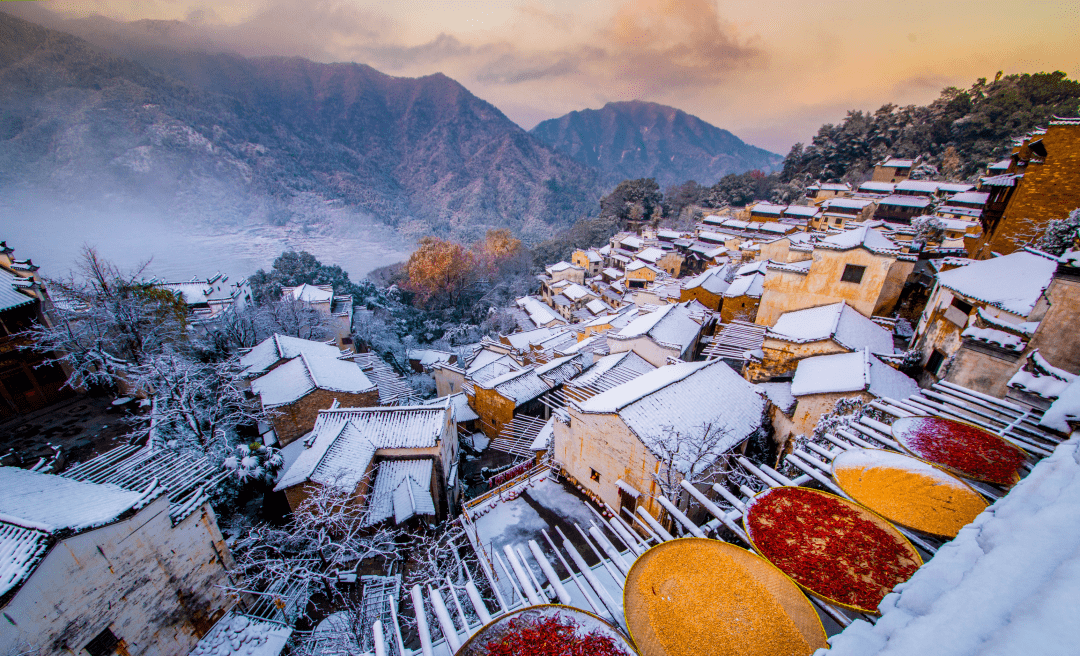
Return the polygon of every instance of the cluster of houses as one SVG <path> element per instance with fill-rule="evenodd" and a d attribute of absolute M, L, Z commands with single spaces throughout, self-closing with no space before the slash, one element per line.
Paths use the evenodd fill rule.
<path fill-rule="evenodd" d="M 427 349 L 410 352 L 410 365 L 435 379 L 436 399 L 420 399 L 375 355 L 355 352 L 348 334 L 353 302 L 327 288 L 304 285 L 284 292 L 341 323 L 336 339 L 323 343 L 275 334 L 244 354 L 241 361 L 253 401 L 274 412 L 272 424 L 260 427 L 264 443 L 280 447 L 284 463 L 274 485 L 294 510 L 319 487 L 334 487 L 364 510 L 364 525 L 432 525 L 454 518 L 462 503 L 462 447 L 502 451 L 523 464 L 556 471 L 594 501 L 618 514 L 649 514 L 651 525 L 671 527 L 673 509 L 661 502 L 671 482 L 713 480 L 733 456 L 748 454 L 772 466 L 841 399 L 903 399 L 941 380 L 992 397 L 1045 409 L 1064 394 L 1080 372 L 1080 251 L 1057 257 L 1030 247 L 1041 226 L 1080 206 L 1080 184 L 1061 186 L 1061 179 L 1080 176 L 1080 120 L 1059 120 L 1019 142 L 1009 160 L 993 165 L 978 185 L 909 179 L 914 161 L 887 158 L 859 188 L 830 183 L 809 187 L 806 205 L 757 204 L 738 213 L 706 217 L 690 232 L 644 228 L 546 267 L 538 293 L 515 302 L 520 331 L 481 340 L 456 354 Z M 126 446 L 57 475 L 0 467 L 0 650 L 45 642 L 50 653 L 232 653 L 205 642 L 233 632 L 236 645 L 251 623 L 220 590 L 232 561 L 208 500 L 222 475 L 207 463 Z M 7 332 L 39 316 L 43 302 L 31 263 L 14 260 L 0 243 L 0 324 Z M 214 279 L 173 284 L 198 311 L 210 316 L 251 298 L 244 287 Z M 3 362 L 0 395 L 6 403 L 29 390 L 14 378 L 31 364 Z M 933 215 L 946 227 L 938 243 L 914 244 L 913 219 Z M 49 373 L 33 369 L 32 392 L 51 399 Z"/>

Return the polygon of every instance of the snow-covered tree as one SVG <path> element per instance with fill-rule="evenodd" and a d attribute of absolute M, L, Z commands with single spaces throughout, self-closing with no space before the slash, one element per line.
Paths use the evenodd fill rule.
<path fill-rule="evenodd" d="M 730 431 L 726 427 L 707 422 L 690 430 L 680 431 L 671 426 L 665 427 L 659 437 L 651 441 L 651 449 L 659 460 L 658 471 L 654 473 L 654 477 L 664 496 L 676 503 L 683 497 L 682 479 L 694 484 L 716 483 L 730 479 L 735 484 L 744 484 L 754 489 L 759 489 L 753 477 L 748 476 L 736 465 L 731 450 L 727 447 Z"/>
<path fill-rule="evenodd" d="M 48 279 L 47 283 L 56 302 L 50 310 L 52 325 L 36 324 L 26 332 L 33 348 L 66 365 L 72 373 L 68 383 L 74 387 L 88 385 L 115 389 L 123 385 L 133 368 L 146 364 L 152 358 L 175 345 L 187 340 L 187 308 L 182 298 L 172 292 L 158 288 L 142 280 L 146 264 L 130 272 L 124 272 L 114 265 L 100 258 L 94 249 L 87 247 L 82 253 L 75 273 L 66 278 Z"/>
<path fill-rule="evenodd" d="M 834 405 L 833 411 L 822 415 L 810 436 L 797 435 L 792 442 L 792 448 L 806 450 L 806 443 L 810 442 L 830 450 L 834 445 L 826 439 L 824 435 L 835 435 L 837 430 L 846 429 L 855 432 L 850 426 L 866 415 L 879 420 L 883 417 L 870 407 L 869 403 L 858 397 L 839 398 Z M 782 473 L 788 476 L 797 476 L 803 472 L 785 461 L 782 468 Z"/>
<path fill-rule="evenodd" d="M 1080 208 L 1071 211 L 1066 219 L 1054 220 L 1047 222 L 1044 232 L 1034 244 L 1035 248 L 1054 255 L 1060 256 L 1068 250 L 1075 248 L 1080 240 Z"/>
<path fill-rule="evenodd" d="M 403 549 L 403 531 L 383 525 L 369 527 L 365 521 L 367 510 L 358 504 L 352 493 L 354 485 L 312 484 L 306 489 L 307 495 L 295 510 L 286 526 L 257 525 L 237 541 L 233 548 L 236 566 L 232 573 L 238 584 L 231 589 L 235 592 L 264 589 L 277 580 L 302 580 L 313 586 L 321 588 L 329 600 L 342 601 L 336 584 L 338 570 L 350 570 L 372 559 L 386 562 L 398 558 Z"/>
<path fill-rule="evenodd" d="M 187 325 L 187 307 L 181 298 L 142 279 L 143 267 L 128 273 L 101 259 L 92 248 L 84 251 L 77 275 L 48 282 L 57 298 L 52 324 L 37 324 L 27 332 L 33 348 L 70 367 L 69 385 L 101 387 L 150 400 L 151 412 L 133 417 L 136 438 L 152 437 L 155 447 L 199 452 L 220 463 L 238 443 L 240 428 L 269 418 L 262 409 L 247 398 L 241 382 L 238 358 L 216 356 L 202 334 Z"/>
<path fill-rule="evenodd" d="M 920 249 L 932 243 L 941 243 L 945 235 L 945 226 L 941 219 L 935 216 L 928 215 L 916 217 L 911 224 L 915 232 L 912 241 Z"/>

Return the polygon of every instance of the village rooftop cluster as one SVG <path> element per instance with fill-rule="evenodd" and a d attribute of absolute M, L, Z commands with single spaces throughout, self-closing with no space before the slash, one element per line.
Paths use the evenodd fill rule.
<path fill-rule="evenodd" d="M 398 528 L 427 533 L 449 525 L 453 553 L 467 556 L 438 579 L 407 589 L 401 584 L 410 554 L 377 571 L 360 561 L 333 574 L 361 600 L 359 609 L 330 616 L 312 635 L 296 625 L 315 588 L 285 576 L 269 585 L 235 581 L 234 538 L 224 537 L 212 504 L 215 493 L 238 468 L 262 466 L 242 454 L 226 464 L 175 452 L 153 441 L 118 446 L 77 464 L 43 459 L 0 468 L 0 648 L 4 653 L 125 654 L 451 654 L 487 621 L 531 604 L 557 602 L 587 610 L 625 631 L 622 594 L 630 566 L 650 547 L 681 536 L 713 537 L 752 548 L 740 522 L 754 494 L 777 486 L 803 485 L 838 493 L 829 464 L 847 449 L 899 449 L 889 425 L 905 417 L 925 415 L 964 420 L 1016 442 L 1030 457 L 1015 488 L 970 482 L 993 505 L 952 541 L 903 530 L 928 563 L 881 604 L 880 617 L 814 600 L 837 654 L 876 654 L 898 646 L 916 654 L 954 630 L 958 652 L 982 642 L 1013 654 L 1033 631 L 1049 647 L 1068 637 L 1075 592 L 1076 570 L 1080 523 L 1056 524 L 1080 505 L 1076 438 L 1067 439 L 1080 414 L 1080 251 L 1050 254 L 1032 246 L 1050 220 L 1063 220 L 1080 205 L 1080 120 L 1060 119 L 1017 143 L 1010 159 L 991 165 L 977 184 L 909 178 L 917 161 L 887 157 L 861 186 L 819 182 L 795 205 L 756 204 L 704 216 L 692 231 L 640 225 L 544 268 L 535 294 L 516 299 L 514 331 L 451 351 L 418 348 L 409 353 L 411 371 L 395 371 L 353 335 L 353 299 L 324 286 L 287 287 L 281 294 L 322 314 L 334 335 L 328 342 L 275 334 L 241 355 L 242 375 L 250 403 L 270 412 L 253 439 L 276 452 L 273 486 L 294 513 L 333 492 L 355 511 L 357 536 Z M 21 346 L 27 324 L 50 321 L 51 300 L 36 267 L 0 242 L 0 410 L 7 419 L 73 398 L 62 367 Z M 155 285 L 184 294 L 196 329 L 252 302 L 249 286 L 217 278 Z M 539 528 L 512 544 L 502 533 L 529 502 L 544 498 L 573 521 Z M 415 373 L 431 376 L 437 393 L 425 399 L 404 380 Z M 995 576 L 1011 584 L 1000 596 L 983 594 Z M 845 404 L 859 409 L 846 424 L 836 411 Z M 154 399 L 122 399 L 148 412 Z"/>

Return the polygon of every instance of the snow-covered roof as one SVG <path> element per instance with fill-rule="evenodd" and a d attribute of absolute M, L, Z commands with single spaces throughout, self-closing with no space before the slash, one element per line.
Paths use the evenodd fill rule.
<path fill-rule="evenodd" d="M 891 354 L 894 350 L 892 337 L 889 331 L 867 318 L 844 302 L 783 313 L 768 333 L 768 338 L 797 343 L 804 343 L 832 339 L 842 346 L 852 350 L 867 348 L 873 353 Z"/>
<path fill-rule="evenodd" d="M 617 340 L 633 339 L 644 336 L 648 336 L 660 345 L 678 348 L 681 353 L 696 340 L 702 325 L 692 319 L 687 304 L 670 304 L 649 314 L 640 315 L 611 337 Z"/>
<path fill-rule="evenodd" d="M 864 348 L 854 352 L 810 357 L 799 361 L 791 386 L 791 394 L 796 397 L 814 394 L 866 391 L 878 398 L 884 397 L 899 400 L 905 399 L 919 391 L 917 382 L 883 362 Z"/>
<path fill-rule="evenodd" d="M 763 293 L 763 285 L 766 275 L 759 273 L 741 276 L 735 279 L 725 291 L 723 295 L 729 298 L 748 296 L 752 298 L 760 298 Z"/>
<path fill-rule="evenodd" d="M 750 207 L 751 213 L 771 215 L 780 216 L 787 206 L 782 205 L 778 205 L 766 202 L 760 202 Z"/>
<path fill-rule="evenodd" d="M 791 414 L 797 401 L 791 391 L 792 387 L 792 382 L 765 382 L 756 384 L 755 387 L 765 394 L 767 398 L 785 414 Z"/>
<path fill-rule="evenodd" d="M 898 192 L 903 191 L 923 192 L 932 194 L 938 191 L 942 183 L 936 181 L 922 180 L 905 180 L 896 184 L 895 190 Z"/>
<path fill-rule="evenodd" d="M 592 314 L 597 315 L 611 310 L 610 305 L 599 299 L 594 299 L 585 305 L 585 306 Z"/>
<path fill-rule="evenodd" d="M 548 339 L 555 334 L 567 329 L 564 327 L 553 327 L 547 328 L 541 327 L 534 330 L 520 332 L 502 336 L 503 339 L 507 340 L 512 347 L 519 350 L 525 350 L 532 344 Z"/>
<path fill-rule="evenodd" d="M 894 190 L 897 184 L 888 182 L 882 182 L 868 181 L 863 183 L 859 186 L 858 190 L 862 192 L 879 193 L 884 193 L 891 194 Z"/>
<path fill-rule="evenodd" d="M 796 273 L 802 275 L 808 274 L 810 267 L 814 261 L 809 259 L 795 262 L 778 262 L 770 259 L 767 264 L 767 269 Z"/>
<path fill-rule="evenodd" d="M 948 199 L 950 203 L 971 203 L 981 205 L 985 205 L 990 196 L 988 192 L 984 191 L 962 191 L 952 198 Z"/>
<path fill-rule="evenodd" d="M 351 490 L 362 480 L 377 449 L 433 448 L 441 439 L 448 416 L 453 413 L 453 406 L 448 403 L 442 406 L 402 406 L 382 408 L 339 408 L 320 411 L 313 430 L 304 440 L 310 444 L 279 479 L 274 489 L 280 491 L 309 480 L 326 485 L 335 485 Z"/>
<path fill-rule="evenodd" d="M 1033 311 L 1037 302 L 1053 279 L 1057 264 L 1056 258 L 1024 249 L 993 259 L 975 261 L 965 266 L 936 274 L 939 284 L 963 296 L 980 301 L 1025 318 Z"/>
<path fill-rule="evenodd" d="M 875 201 L 850 198 L 831 198 L 822 203 L 822 209 L 837 208 L 854 209 L 861 210 Z"/>
<path fill-rule="evenodd" d="M 468 370 L 467 377 L 475 383 L 483 384 L 493 379 L 498 378 L 510 372 L 521 370 L 522 366 L 517 363 L 513 358 L 504 355 L 480 367 Z"/>
<path fill-rule="evenodd" d="M 333 298 L 333 288 L 329 285 L 319 285 L 321 286 L 310 285 L 306 283 L 296 287 L 289 287 L 283 288 L 282 295 L 293 299 L 309 303 L 328 302 Z"/>
<path fill-rule="evenodd" d="M 431 349 L 410 349 L 407 353 L 408 360 L 417 360 L 423 366 L 429 366 L 443 362 L 449 362 L 455 355 L 446 351 Z"/>
<path fill-rule="evenodd" d="M 562 317 L 557 314 L 549 307 L 538 299 L 531 296 L 527 296 L 516 299 L 517 305 L 527 313 L 530 319 L 538 326 L 544 326 L 554 321 L 561 323 L 565 323 Z"/>
<path fill-rule="evenodd" d="M 393 517 L 396 523 L 400 523 L 417 514 L 435 515 L 435 508 L 430 492 L 434 461 L 430 458 L 390 460 L 379 463 L 375 478 L 375 482 L 370 495 L 365 523 L 369 525 L 376 524 Z"/>
<path fill-rule="evenodd" d="M 695 289 L 699 287 L 713 294 L 718 295 L 722 294 L 728 289 L 729 285 L 725 280 L 723 267 L 712 267 L 685 282 L 683 288 L 688 290 Z"/>
<path fill-rule="evenodd" d="M 899 168 L 910 168 L 914 165 L 914 160 L 908 159 L 902 159 L 891 157 L 888 158 L 876 166 Z"/>
<path fill-rule="evenodd" d="M 657 233 L 658 238 L 665 239 L 677 239 L 683 236 L 684 233 L 679 231 L 669 230 L 658 230 Z"/>
<path fill-rule="evenodd" d="M 577 404 L 578 409 L 584 414 L 617 413 L 624 422 L 642 441 L 645 446 L 658 455 L 675 446 L 669 443 L 672 431 L 691 436 L 708 424 L 714 429 L 726 431 L 725 438 L 718 441 L 699 465 L 706 469 L 718 457 L 740 443 L 760 427 L 765 401 L 755 388 L 720 360 L 703 362 L 679 363 L 661 367 Z M 689 463 L 676 461 L 676 466 L 685 474 Z"/>
<path fill-rule="evenodd" d="M 138 505 L 151 490 L 141 492 L 128 490 L 112 484 L 98 484 L 72 480 L 61 476 L 36 472 L 13 467 L 0 467 L 0 522 L 49 533 L 65 530 L 79 531 L 107 524 L 117 519 L 120 515 Z"/>
<path fill-rule="evenodd" d="M 22 287 L 19 283 L 27 279 L 15 275 L 5 270 L 0 269 L 0 312 L 12 309 L 33 303 L 37 298 L 19 291 Z"/>
<path fill-rule="evenodd" d="M 609 267 L 602 270 L 602 274 L 610 278 L 617 279 L 622 278 L 624 274 L 621 270 Z"/>
<path fill-rule="evenodd" d="M 544 425 L 531 444 L 528 450 L 535 451 L 543 451 L 549 448 L 553 441 L 553 437 L 554 417 L 551 417 Z"/>
<path fill-rule="evenodd" d="M 281 360 L 290 360 L 298 356 L 302 353 L 310 355 L 331 358 L 337 358 L 342 354 L 337 347 L 330 344 L 278 334 L 274 334 L 254 347 L 240 358 L 240 363 L 244 368 L 243 376 L 257 376 L 269 369 Z"/>
<path fill-rule="evenodd" d="M 473 358 L 469 363 L 465 374 L 470 375 L 486 366 L 501 359 L 507 359 L 513 362 L 512 358 L 505 354 L 489 348 L 482 348 L 474 354 Z"/>
<path fill-rule="evenodd" d="M 546 271 L 551 274 L 567 270 L 574 270 L 583 271 L 584 269 L 571 263 L 564 261 L 560 261 L 560 262 L 547 266 Z"/>
<path fill-rule="evenodd" d="M 591 291 L 576 283 L 573 283 L 560 290 L 560 293 L 573 301 L 578 301 L 588 296 L 594 296 Z"/>
<path fill-rule="evenodd" d="M 572 384 L 578 387 L 597 384 L 604 380 L 606 376 L 615 372 L 630 372 L 638 374 L 644 374 L 657 368 L 635 352 L 631 350 L 605 356 L 599 360 L 595 364 L 580 375 L 572 380 Z"/>
<path fill-rule="evenodd" d="M 639 238 L 635 236 L 631 235 L 623 238 L 619 240 L 619 244 L 627 248 L 635 250 L 640 249 L 643 245 L 643 241 Z"/>
<path fill-rule="evenodd" d="M 1064 433 L 1069 433 L 1070 429 L 1067 422 L 1071 420 L 1075 422 L 1080 419 L 1080 377 L 1077 377 L 1060 392 L 1058 397 L 1045 412 L 1040 421 L 1040 425 L 1048 427 Z"/>
<path fill-rule="evenodd" d="M 786 208 L 783 213 L 785 217 L 813 217 L 820 213 L 820 209 L 812 206 L 803 206 L 791 205 Z"/>
<path fill-rule="evenodd" d="M 554 359 L 536 369 L 536 374 L 551 386 L 560 384 L 578 375 L 588 366 L 584 355 L 579 353 Z M 588 362 L 591 365 L 591 357 Z"/>
<path fill-rule="evenodd" d="M 666 252 L 656 247 L 648 247 L 637 253 L 636 257 L 641 260 L 654 264 L 660 259 L 665 256 Z"/>
<path fill-rule="evenodd" d="M 279 623 L 246 616 L 231 610 L 214 625 L 213 629 L 203 637 L 195 647 L 189 652 L 188 656 L 217 656 L 221 654 L 243 654 L 247 656 L 279 656 L 293 631 L 291 627 Z"/>
<path fill-rule="evenodd" d="M 932 199 L 923 196 L 901 195 L 892 195 L 878 200 L 879 206 L 907 207 L 922 208 L 926 208 L 932 203 Z"/>
<path fill-rule="evenodd" d="M 464 392 L 458 392 L 447 396 L 439 397 L 423 402 L 423 405 L 430 406 L 444 406 L 448 399 L 455 409 L 455 422 L 462 423 L 479 419 L 479 415 L 469 406 L 467 397 Z"/>
<path fill-rule="evenodd" d="M 587 259 L 591 262 L 597 263 L 602 262 L 603 259 L 599 252 L 593 249 L 588 249 L 585 253 Z"/>
<path fill-rule="evenodd" d="M 272 408 L 293 403 L 316 389 L 338 392 L 357 394 L 376 390 L 376 386 L 369 380 L 357 363 L 324 357 L 310 356 L 302 354 L 254 380 L 251 385 L 252 392 L 260 397 L 263 407 Z"/>
<path fill-rule="evenodd" d="M 1076 437 L 1056 447 L 1054 453 L 1034 466 L 1030 474 L 965 527 L 877 607 L 882 617 L 873 624 L 857 619 L 842 632 L 829 638 L 829 656 L 884 656 L 888 654 L 914 654 L 942 656 L 1026 654 L 1068 654 L 1077 652 L 1077 633 L 1075 619 L 1076 591 L 1080 586 L 1080 521 L 1080 462 Z"/>
<path fill-rule="evenodd" d="M 878 231 L 869 226 L 864 225 L 817 241 L 817 247 L 833 250 L 848 250 L 858 247 L 862 247 L 874 253 L 891 254 L 899 253 L 900 248 L 897 244 L 887 238 Z"/>
<path fill-rule="evenodd" d="M 522 405 L 548 391 L 549 387 L 539 376 L 534 368 L 528 367 L 517 371 L 513 371 L 484 382 L 476 382 L 480 387 L 497 391 L 500 395 L 515 402 L 515 407 Z"/>
<path fill-rule="evenodd" d="M 644 268 L 652 271 L 655 273 L 662 273 L 661 270 L 651 264 L 641 260 L 636 259 L 626 265 L 626 272 L 636 271 Z"/>

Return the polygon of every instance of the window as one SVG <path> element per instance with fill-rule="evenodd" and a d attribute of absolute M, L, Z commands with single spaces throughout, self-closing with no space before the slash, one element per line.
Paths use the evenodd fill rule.
<path fill-rule="evenodd" d="M 600 482 L 600 473 L 595 470 L 590 468 L 590 478 L 591 480 L 596 482 Z"/>
<path fill-rule="evenodd" d="M 112 632 L 109 628 L 106 628 L 88 643 L 84 648 L 91 656 L 109 656 L 115 653 L 115 649 L 119 645 L 120 641 Z"/>
<path fill-rule="evenodd" d="M 951 306 L 955 308 L 961 312 L 966 316 L 970 314 L 973 309 L 973 305 L 964 301 L 958 297 L 954 297 L 951 302 Z"/>
<path fill-rule="evenodd" d="M 861 283 L 862 278 L 866 268 L 865 266 L 861 266 L 849 264 L 845 266 L 845 267 L 841 280 L 845 282 L 849 282 L 857 284 Z"/>
<path fill-rule="evenodd" d="M 934 350 L 930 356 L 925 366 L 925 369 L 932 374 L 936 375 L 945 359 L 945 354 L 938 350 Z"/>

